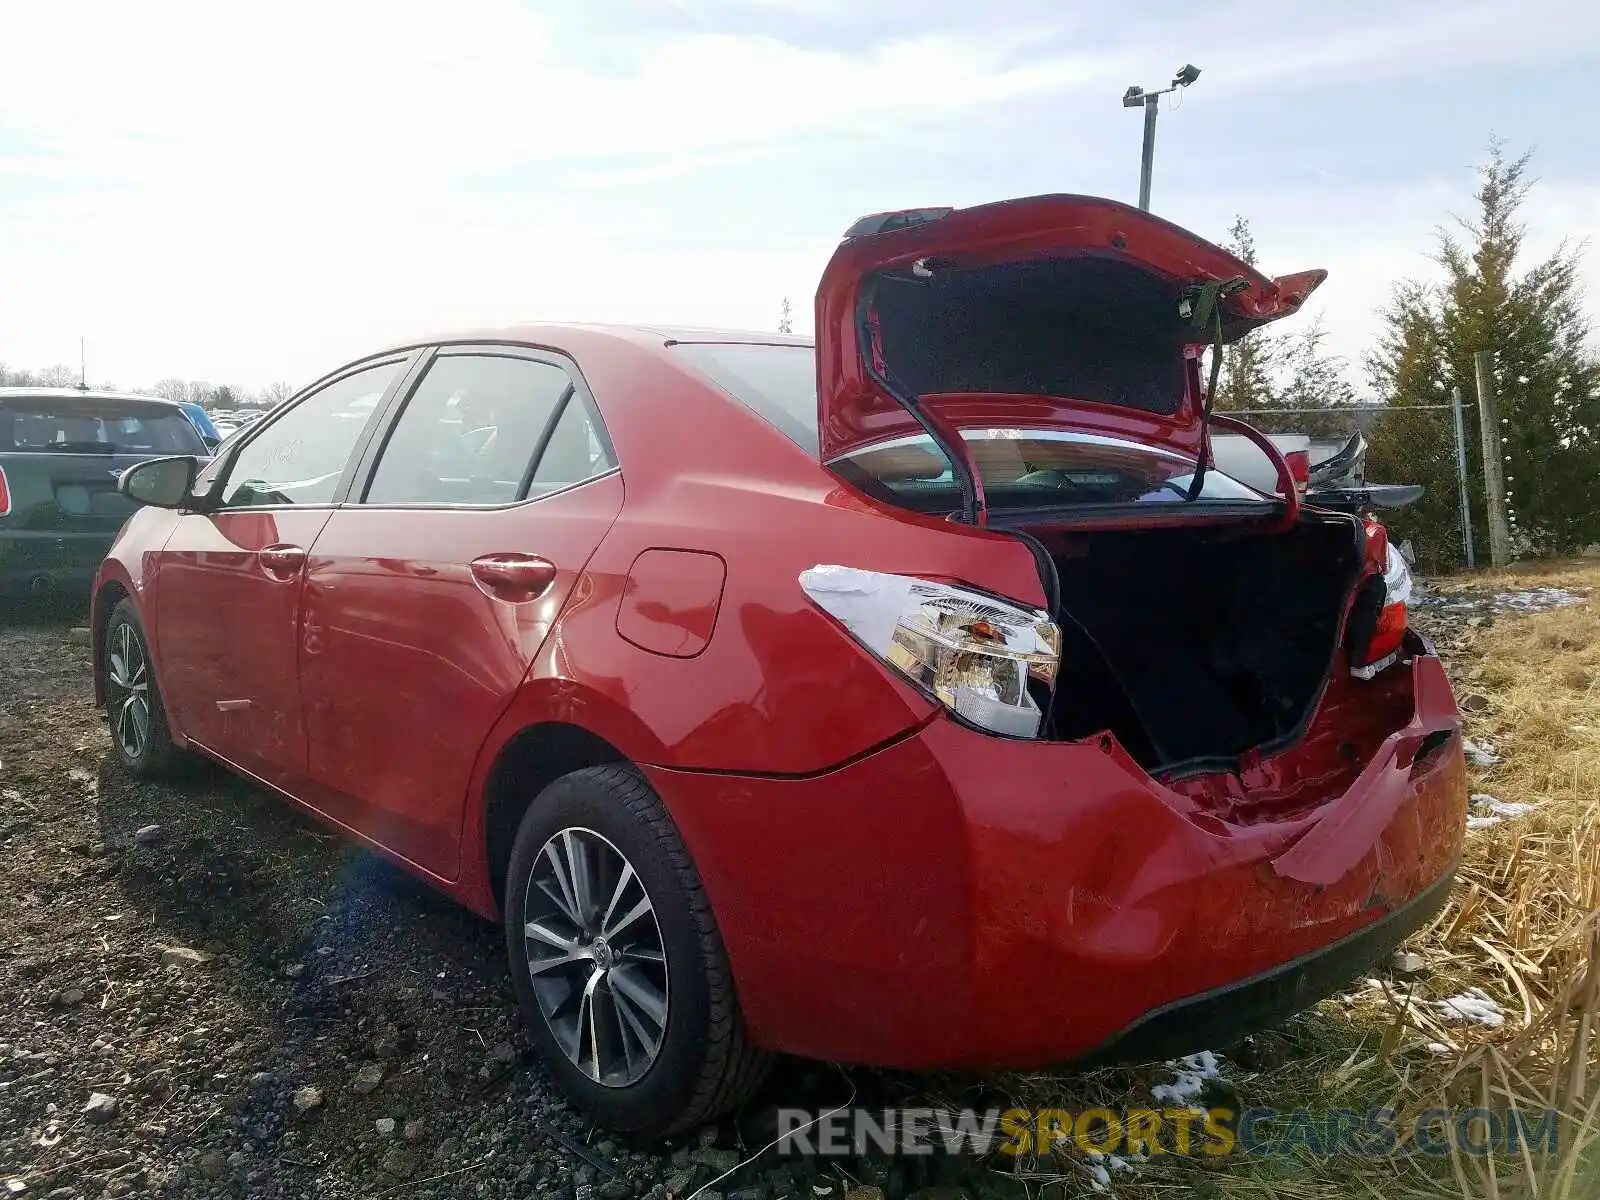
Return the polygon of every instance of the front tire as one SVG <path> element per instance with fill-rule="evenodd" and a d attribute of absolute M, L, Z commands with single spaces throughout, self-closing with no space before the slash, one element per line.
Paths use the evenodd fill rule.
<path fill-rule="evenodd" d="M 698 875 L 669 815 L 645 779 L 629 765 L 607 765 L 575 771 L 551 784 L 533 802 L 520 825 L 507 875 L 505 925 L 513 981 L 524 1017 L 540 1055 L 574 1104 L 617 1132 L 659 1138 L 700 1124 L 743 1102 L 764 1079 L 771 1057 L 748 1044 L 723 944 Z"/>
<path fill-rule="evenodd" d="M 182 753 L 172 741 L 147 642 L 135 608 L 129 600 L 123 599 L 114 607 L 107 624 L 104 646 L 106 682 L 105 687 L 106 713 L 114 754 L 125 770 L 141 779 L 168 778 L 175 774 Z"/>

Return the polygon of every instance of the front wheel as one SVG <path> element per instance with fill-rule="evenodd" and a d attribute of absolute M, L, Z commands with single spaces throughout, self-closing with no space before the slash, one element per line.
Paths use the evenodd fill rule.
<path fill-rule="evenodd" d="M 161 778 L 173 775 L 182 754 L 171 740 L 164 707 L 156 682 L 148 644 L 132 603 L 125 598 L 114 607 L 107 624 L 104 647 L 105 663 L 105 707 L 114 753 L 125 769 L 139 778 Z"/>
<path fill-rule="evenodd" d="M 505 923 L 513 979 L 523 1013 L 541 1056 L 573 1102 L 613 1130 L 662 1137 L 702 1123 L 748 1098 L 764 1077 L 770 1057 L 747 1042 L 726 954 L 701 882 L 671 819 L 647 782 L 631 766 L 609 765 L 579 770 L 556 781 L 533 801 L 519 828 L 507 876 Z"/>

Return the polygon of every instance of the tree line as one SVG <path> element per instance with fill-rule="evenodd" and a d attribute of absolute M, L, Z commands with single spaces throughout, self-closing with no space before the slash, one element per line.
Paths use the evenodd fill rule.
<path fill-rule="evenodd" d="M 247 408 L 270 408 L 288 398 L 294 391 L 287 382 L 279 381 L 257 390 L 252 390 L 169 376 L 152 384 L 123 389 L 107 381 L 93 385 L 96 391 L 126 391 L 132 394 L 156 396 L 177 402 L 193 402 L 215 412 Z M 37 371 L 13 368 L 0 361 L 0 386 L 72 388 L 80 384 L 80 371 L 65 364 L 57 364 Z"/>

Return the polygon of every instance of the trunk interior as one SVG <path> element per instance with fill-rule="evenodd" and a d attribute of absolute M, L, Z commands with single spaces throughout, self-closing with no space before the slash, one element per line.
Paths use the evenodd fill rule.
<path fill-rule="evenodd" d="M 1290 531 L 1266 535 L 1242 525 L 1074 533 L 1035 530 L 1059 569 L 1063 650 L 1047 736 L 1075 741 L 1108 729 L 1140 765 L 1153 772 L 1203 768 L 1294 740 L 1306 725 L 1329 674 L 1345 605 L 1360 570 L 1363 555 L 1359 526 L 1347 518 L 1308 514 Z"/>

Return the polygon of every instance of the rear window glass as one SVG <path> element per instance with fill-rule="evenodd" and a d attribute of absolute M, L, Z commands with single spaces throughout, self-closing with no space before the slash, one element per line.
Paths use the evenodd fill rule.
<path fill-rule="evenodd" d="M 818 452 L 816 369 L 814 348 L 802 345 L 715 343 L 675 343 L 672 349 L 707 377 L 813 455 Z"/>
<path fill-rule="evenodd" d="M 38 398 L 6 401 L 0 408 L 0 452 L 29 453 L 144 454 L 204 454 L 208 453 L 191 421 L 180 409 L 71 399 Z"/>
<path fill-rule="evenodd" d="M 1009 509 L 1184 504 L 1193 476 L 1193 461 L 1176 454 L 1116 438 L 1051 430 L 978 429 L 963 431 L 992 509 Z M 879 444 L 832 463 L 836 472 L 870 494 L 898 505 L 932 513 L 957 508 L 961 498 L 948 459 L 930 437 L 920 436 Z M 1272 499 L 1218 471 L 1209 470 L 1195 503 L 1272 503 Z"/>

